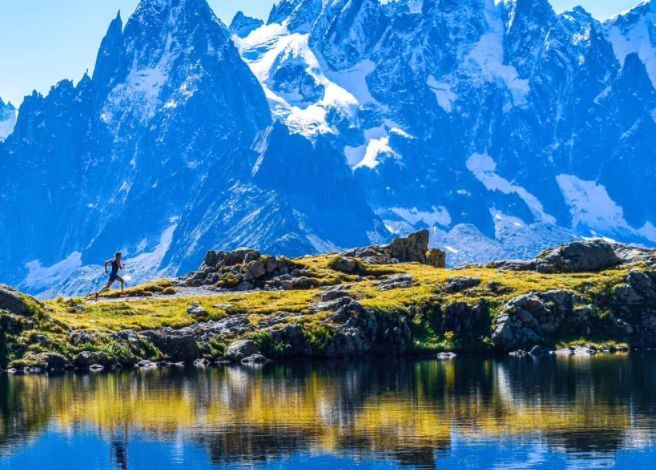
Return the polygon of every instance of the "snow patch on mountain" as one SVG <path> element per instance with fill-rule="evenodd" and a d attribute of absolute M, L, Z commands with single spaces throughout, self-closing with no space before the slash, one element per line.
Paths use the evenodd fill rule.
<path fill-rule="evenodd" d="M 156 66 L 143 68 L 134 63 L 124 83 L 118 85 L 111 92 L 100 118 L 107 124 L 111 124 L 116 114 L 121 115 L 126 112 L 137 118 L 140 122 L 146 123 L 158 112 L 160 94 L 163 86 L 167 83 L 170 69 L 174 59 L 173 54 L 167 52 L 160 60 Z M 168 103 L 167 108 L 176 107 L 175 103 Z"/>
<path fill-rule="evenodd" d="M 82 266 L 82 253 L 78 252 L 74 252 L 65 259 L 51 266 L 43 266 L 40 260 L 34 260 L 27 263 L 28 273 L 22 285 L 29 289 L 38 290 L 66 281 L 69 278 Z"/>
<path fill-rule="evenodd" d="M 606 35 L 612 46 L 618 61 L 623 64 L 627 56 L 632 53 L 636 53 L 645 65 L 652 83 L 656 88 L 656 15 L 652 2 L 649 0 L 622 14 L 606 23 Z"/>
<path fill-rule="evenodd" d="M 438 82 L 434 76 L 430 75 L 427 80 L 427 84 L 435 96 L 438 104 L 445 112 L 450 113 L 453 109 L 453 105 L 459 96 L 452 90 L 451 84 L 444 82 Z"/>
<path fill-rule="evenodd" d="M 571 213 L 573 226 L 583 225 L 593 229 L 628 228 L 624 216 L 623 209 L 612 200 L 604 186 L 592 181 L 582 180 L 573 175 L 562 174 L 555 177 Z"/>
<path fill-rule="evenodd" d="M 450 226 L 452 221 L 451 217 L 448 211 L 445 207 L 441 206 L 438 207 L 432 206 L 430 210 L 421 210 L 415 207 L 411 208 L 400 208 L 396 207 L 390 208 L 390 211 L 394 213 L 413 226 L 421 224 L 431 227 L 438 225 L 445 227 Z"/>
<path fill-rule="evenodd" d="M 600 231 L 626 231 L 656 243 L 656 231 L 653 225 L 648 222 L 638 229 L 631 227 L 625 219 L 623 208 L 612 199 L 604 186 L 593 181 L 582 180 L 573 175 L 562 174 L 555 177 L 568 206 L 572 217 L 573 228 L 584 227 Z"/>
<path fill-rule="evenodd" d="M 521 198 L 528 207 L 536 219 L 543 222 L 551 224 L 556 224 L 556 219 L 552 216 L 546 213 L 542 204 L 537 197 L 532 194 L 522 187 L 514 184 L 496 173 L 496 162 L 487 154 L 474 153 L 469 158 L 466 163 L 468 169 L 476 178 L 480 182 L 490 191 L 498 191 L 504 194 L 515 194 Z"/>
<path fill-rule="evenodd" d="M 529 80 L 521 79 L 517 70 L 513 66 L 505 64 L 504 49 L 504 24 L 495 0 L 485 0 L 484 15 L 489 28 L 488 32 L 483 34 L 464 60 L 468 68 L 475 69 L 471 76 L 475 79 L 491 82 L 502 81 L 511 93 L 512 99 L 512 104 L 516 106 L 524 106 L 527 102 L 527 96 L 530 91 Z M 475 74 L 476 68 L 480 72 Z"/>
<path fill-rule="evenodd" d="M 256 29 L 244 38 L 233 36 L 234 41 L 244 59 L 263 86 L 274 115 L 279 118 L 294 132 L 312 138 L 322 134 L 337 134 L 336 130 L 328 121 L 328 113 L 333 109 L 353 118 L 358 109 L 364 105 L 376 103 L 370 92 L 366 78 L 375 70 L 375 64 L 367 59 L 346 70 L 335 71 L 330 69 L 320 55 L 309 46 L 309 33 L 289 32 L 285 22 L 268 24 Z M 307 74 L 323 91 L 319 99 L 308 102 L 299 99 L 297 95 L 285 93 L 276 90 L 272 81 L 275 73 L 291 61 L 302 67 L 302 73 Z"/>

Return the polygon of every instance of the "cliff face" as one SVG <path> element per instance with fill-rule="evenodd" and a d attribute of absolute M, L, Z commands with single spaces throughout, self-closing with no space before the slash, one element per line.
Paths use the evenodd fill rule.
<path fill-rule="evenodd" d="M 524 262 L 505 262 L 453 270 L 432 266 L 435 257 L 426 255 L 427 239 L 420 234 L 383 246 L 370 247 L 338 254 L 290 259 L 267 256 L 251 249 L 232 252 L 209 252 L 200 270 L 185 277 L 148 284 L 128 290 L 125 297 L 109 292 L 98 303 L 82 299 L 59 300 L 42 303 L 8 288 L 0 288 L 0 327 L 3 367 L 55 370 L 70 368 L 151 366 L 151 361 L 204 363 L 219 360 L 255 362 L 271 359 L 314 357 L 350 357 L 377 354 L 424 354 L 448 351 L 495 352 L 549 348 L 571 344 L 603 344 L 606 348 L 651 346 L 656 343 L 656 252 L 597 240 L 576 243 L 544 252 L 537 259 Z"/>

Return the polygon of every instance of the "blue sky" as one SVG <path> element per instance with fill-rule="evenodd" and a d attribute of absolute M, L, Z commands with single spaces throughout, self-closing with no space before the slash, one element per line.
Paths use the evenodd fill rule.
<path fill-rule="evenodd" d="M 86 70 L 92 71 L 98 46 L 111 20 L 119 9 L 125 18 L 134 11 L 139 0 L 0 0 L 0 97 L 18 104 L 34 89 L 45 93 L 56 82 L 65 78 L 78 80 Z M 601 20 L 636 5 L 639 0 L 551 0 L 556 11 L 562 11 L 580 4 Z M 237 10 L 241 10 L 250 15 L 265 18 L 275 0 L 209 0 L 216 13 L 227 24 Z"/>

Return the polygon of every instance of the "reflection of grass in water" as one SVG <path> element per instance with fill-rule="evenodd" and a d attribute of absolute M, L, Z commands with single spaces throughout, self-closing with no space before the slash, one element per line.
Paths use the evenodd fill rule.
<path fill-rule="evenodd" d="M 427 362 L 410 370 L 411 382 L 399 390 L 368 389 L 367 375 L 348 374 L 340 376 L 312 371 L 299 380 L 279 369 L 273 375 L 263 375 L 242 369 L 225 369 L 201 372 L 189 378 L 166 372 L 138 373 L 84 377 L 74 376 L 63 378 L 28 377 L 12 379 L 12 387 L 19 386 L 21 397 L 14 396 L 21 404 L 32 426 L 42 426 L 50 416 L 61 430 L 69 431 L 77 424 L 86 424 L 107 432 L 129 426 L 134 430 L 163 436 L 179 433 L 225 432 L 246 429 L 265 435 L 285 430 L 312 437 L 322 451 L 333 451 L 356 441 L 375 451 L 433 447 L 448 441 L 454 430 L 472 437 L 551 433 L 583 430 L 590 432 L 607 430 L 621 433 L 632 427 L 631 409 L 604 399 L 606 389 L 592 385 L 583 388 L 570 399 L 562 401 L 548 394 L 526 397 L 521 390 L 509 391 L 501 386 L 506 369 L 496 366 L 481 365 L 478 378 L 464 388 L 461 382 L 468 371 L 456 362 Z M 577 364 L 568 367 L 586 368 Z"/>

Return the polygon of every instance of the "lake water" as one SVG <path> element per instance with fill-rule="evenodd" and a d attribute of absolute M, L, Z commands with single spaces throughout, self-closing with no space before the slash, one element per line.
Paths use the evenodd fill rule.
<path fill-rule="evenodd" d="M 354 362 L 271 364 L 261 369 L 230 367 L 202 370 L 156 370 L 115 374 L 15 377 L 0 375 L 0 469 L 154 469 L 313 468 L 334 470 L 344 468 L 453 468 L 553 469 L 564 468 L 656 468 L 656 354 L 591 358 L 499 359 L 465 357 L 450 361 L 410 361 L 394 360 Z"/>

